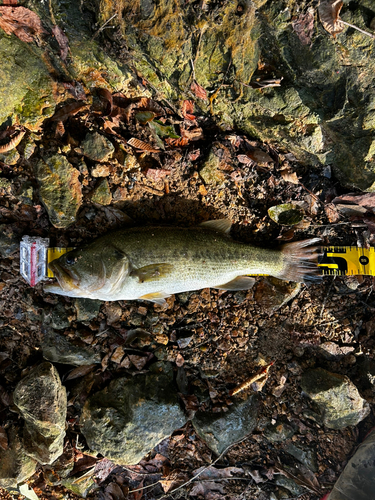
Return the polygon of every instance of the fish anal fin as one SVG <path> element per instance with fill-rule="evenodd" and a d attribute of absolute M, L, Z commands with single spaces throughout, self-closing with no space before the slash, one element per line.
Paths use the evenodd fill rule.
<path fill-rule="evenodd" d="M 151 293 L 143 295 L 138 298 L 141 300 L 147 300 L 155 303 L 161 306 L 165 306 L 167 303 L 165 299 L 171 296 L 168 294 L 164 292 L 153 292 L 155 293 Z"/>
<path fill-rule="evenodd" d="M 255 283 L 256 279 L 251 277 L 245 276 L 239 276 L 227 283 L 213 287 L 218 289 L 231 291 L 246 290 L 251 289 Z"/>
<path fill-rule="evenodd" d="M 226 235 L 229 235 L 231 229 L 232 223 L 229 219 L 221 219 L 217 220 L 212 220 L 201 223 L 199 226 L 200 227 L 206 228 L 211 230 L 214 231 L 220 232 Z"/>
<path fill-rule="evenodd" d="M 156 281 L 167 276 L 167 275 L 171 273 L 174 267 L 172 264 L 164 263 L 156 263 L 158 264 L 153 264 L 142 267 L 137 269 L 133 269 L 130 274 L 130 275 L 138 278 L 140 283 L 152 281 Z"/>

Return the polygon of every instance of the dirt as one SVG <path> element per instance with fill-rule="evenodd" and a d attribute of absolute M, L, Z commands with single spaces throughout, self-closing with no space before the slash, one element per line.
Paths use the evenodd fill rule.
<path fill-rule="evenodd" d="M 265 364 L 273 362 L 264 385 L 258 387 L 261 408 L 257 429 L 242 442 L 233 446 L 214 465 L 219 469 L 240 468 L 233 478 L 221 482 L 222 491 L 209 489 L 199 496 L 206 498 L 270 499 L 270 492 L 277 492 L 278 498 L 317 499 L 330 489 L 358 444 L 375 422 L 372 414 L 356 427 L 337 430 L 325 428 L 311 417 L 313 405 L 302 392 L 299 384 L 302 372 L 312 367 L 322 367 L 330 371 L 347 375 L 372 406 L 374 402 L 373 391 L 364 384 L 360 368 L 365 357 L 372 359 L 374 346 L 372 337 L 375 302 L 372 277 L 324 277 L 320 283 L 301 287 L 287 303 L 277 308 L 293 289 L 264 277 L 258 277 L 254 289 L 246 292 L 228 292 L 206 289 L 170 297 L 167 309 L 145 302 L 103 303 L 99 315 L 88 322 L 77 322 L 74 300 L 44 293 L 42 284 L 32 289 L 19 274 L 19 252 L 0 260 L 0 349 L 0 426 L 5 428 L 20 421 L 12 401 L 12 393 L 19 380 L 36 364 L 42 361 L 41 349 L 43 314 L 61 303 L 69 325 L 60 331 L 75 344 L 89 346 L 102 356 L 102 365 L 71 375 L 73 367 L 61 365 L 57 367 L 68 390 L 68 411 L 66 445 L 62 462 L 74 464 L 73 478 L 96 464 L 97 470 L 107 465 L 101 456 L 91 459 L 79 426 L 80 411 L 88 396 L 118 376 L 146 370 L 157 358 L 171 361 L 178 376 L 181 404 L 191 416 L 197 409 L 216 412 L 227 411 L 237 398 L 245 398 L 253 391 L 251 387 L 232 397 L 229 391 L 249 379 Z M 147 125 L 136 120 L 134 110 L 127 123 L 123 117 L 113 133 L 102 125 L 111 120 L 105 106 L 106 100 L 94 95 L 94 106 L 69 116 L 64 123 L 63 136 L 57 134 L 55 121 L 46 121 L 38 139 L 35 153 L 27 161 L 23 156 L 27 135 L 17 148 L 21 155 L 16 165 L 1 164 L 1 177 L 11 182 L 11 187 L 2 191 L 0 201 L 0 222 L 18 238 L 25 234 L 49 237 L 53 246 L 76 246 L 123 225 L 127 215 L 138 225 L 165 224 L 192 226 L 209 219 L 228 218 L 234 223 L 232 235 L 235 239 L 268 247 L 276 247 L 288 241 L 320 236 L 324 245 L 365 245 L 372 242 L 371 215 L 347 218 L 332 205 L 332 198 L 348 192 L 325 168 L 298 163 L 292 155 L 233 130 L 223 132 L 195 109 L 196 120 L 182 119 L 182 105 L 177 113 L 162 101 L 148 102 L 145 108 L 160 106 L 166 124 L 174 126 L 179 136 L 184 126 L 195 131 L 183 146 L 169 145 L 159 153 L 135 150 L 126 143 L 132 137 L 158 147 Z M 173 491 L 192 478 L 196 469 L 209 465 L 217 458 L 196 435 L 189 422 L 135 467 L 117 467 L 101 481 L 97 478 L 99 489 L 90 496 L 102 499 L 123 498 L 142 499 L 188 497 L 195 482 Z M 80 178 L 83 188 L 83 202 L 76 221 L 66 229 L 53 228 L 39 196 L 34 167 L 44 154 L 58 152 L 60 148 L 74 167 L 81 167 Z M 105 162 L 107 179 L 114 200 L 107 208 L 91 202 L 92 192 L 102 177 L 93 177 L 92 172 L 97 164 L 83 157 L 79 147 L 88 130 L 97 130 L 114 144 L 118 160 Z M 299 462 L 285 451 L 285 442 L 271 443 L 264 435 L 265 427 L 284 421 L 297 429 L 290 442 L 316 452 L 317 466 L 314 483 L 310 471 L 298 472 Z M 60 464 L 40 467 L 29 482 L 40 498 L 79 498 L 51 480 L 51 475 L 58 476 Z M 303 221 L 297 226 L 280 226 L 268 216 L 268 208 L 282 203 L 297 203 L 304 211 Z M 223 182 L 206 184 L 199 173 L 212 149 L 220 161 L 218 173 Z M 310 485 L 303 494 L 295 494 L 275 484 L 275 478 L 292 472 L 298 484 Z M 127 331 L 140 327 L 151 334 L 129 345 L 125 342 Z M 136 158 L 139 165 L 126 171 L 119 159 L 124 150 Z M 20 193 L 25 186 L 33 186 L 31 202 L 25 202 Z M 329 354 L 320 348 L 324 342 L 332 342 L 339 353 Z M 296 174 L 291 182 L 285 179 L 285 170 Z M 123 347 L 122 363 L 113 353 Z M 140 100 L 134 100 L 136 112 Z"/>

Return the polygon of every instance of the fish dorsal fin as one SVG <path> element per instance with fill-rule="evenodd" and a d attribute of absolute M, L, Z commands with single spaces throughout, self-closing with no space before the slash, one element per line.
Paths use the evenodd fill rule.
<path fill-rule="evenodd" d="M 215 288 L 223 290 L 232 290 L 230 291 L 246 290 L 250 289 L 255 283 L 256 279 L 251 277 L 245 276 L 239 276 L 227 283 L 213 287 Z"/>
<path fill-rule="evenodd" d="M 231 229 L 232 223 L 229 219 L 221 219 L 217 220 L 212 220 L 201 223 L 199 226 L 202 227 L 218 232 L 220 232 L 226 235 L 229 235 Z"/>

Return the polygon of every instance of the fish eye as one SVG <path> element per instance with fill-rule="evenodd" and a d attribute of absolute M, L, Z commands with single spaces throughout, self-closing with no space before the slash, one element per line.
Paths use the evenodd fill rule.
<path fill-rule="evenodd" d="M 76 257 L 72 255 L 67 255 L 65 259 L 66 264 L 68 265 L 72 265 L 77 261 L 77 257 Z"/>

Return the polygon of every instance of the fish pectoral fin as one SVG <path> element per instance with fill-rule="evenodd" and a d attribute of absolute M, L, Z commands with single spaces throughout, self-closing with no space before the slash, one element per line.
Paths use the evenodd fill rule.
<path fill-rule="evenodd" d="M 166 298 L 170 297 L 170 294 L 168 294 L 164 292 L 157 292 L 153 293 L 149 293 L 139 297 L 139 299 L 143 300 L 147 300 L 155 303 L 164 307 L 167 303 L 165 299 Z"/>
<path fill-rule="evenodd" d="M 218 289 L 225 290 L 237 291 L 240 290 L 247 290 L 252 288 L 255 283 L 256 279 L 251 277 L 245 276 L 239 276 L 227 283 L 213 287 Z"/>
<path fill-rule="evenodd" d="M 210 230 L 222 233 L 228 236 L 229 236 L 230 230 L 231 230 L 232 222 L 228 219 L 220 219 L 218 220 L 209 220 L 198 225 L 201 227 L 203 227 Z"/>
<path fill-rule="evenodd" d="M 134 276 L 138 278 L 139 282 L 142 283 L 151 281 L 155 281 L 162 278 L 166 277 L 167 275 L 171 273 L 174 267 L 172 264 L 164 263 L 156 263 L 158 264 L 153 264 L 136 269 L 133 269 L 130 274 L 130 276 Z"/>

